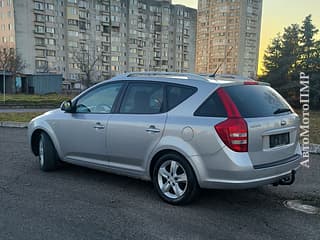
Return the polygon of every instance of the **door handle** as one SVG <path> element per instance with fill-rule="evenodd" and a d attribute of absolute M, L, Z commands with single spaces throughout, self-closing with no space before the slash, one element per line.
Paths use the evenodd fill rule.
<path fill-rule="evenodd" d="M 106 127 L 99 122 L 97 122 L 95 126 L 92 128 L 99 129 L 103 129 Z"/>
<path fill-rule="evenodd" d="M 157 133 L 161 132 L 159 131 L 161 130 L 157 128 L 153 125 L 149 126 L 149 128 L 145 130 L 148 132 Z"/>

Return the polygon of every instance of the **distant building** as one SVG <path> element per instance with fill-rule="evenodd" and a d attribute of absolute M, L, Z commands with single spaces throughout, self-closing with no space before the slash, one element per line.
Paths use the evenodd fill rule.
<path fill-rule="evenodd" d="M 198 7 L 197 37 L 196 44 L 196 72 L 203 73 L 212 73 L 221 65 L 218 73 L 229 74 L 237 74 L 245 76 L 255 77 L 257 73 L 261 23 L 262 5 L 262 0 L 198 0 Z"/>
<path fill-rule="evenodd" d="M 10 44 L 10 47 L 15 48 L 27 65 L 23 74 L 49 73 L 62 75 L 64 79 L 64 86 L 70 87 L 78 85 L 83 73 L 75 56 L 81 51 L 89 53 L 89 63 L 96 62 L 92 77 L 96 81 L 100 81 L 120 73 L 131 71 L 179 71 L 183 72 L 195 70 L 195 51 L 196 21 L 197 13 L 195 9 L 179 5 L 172 5 L 170 1 L 146 0 L 23 0 L 0 0 L 0 46 Z"/>

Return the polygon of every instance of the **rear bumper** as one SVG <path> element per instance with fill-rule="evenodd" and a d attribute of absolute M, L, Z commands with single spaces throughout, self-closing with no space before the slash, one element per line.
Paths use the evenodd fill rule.
<path fill-rule="evenodd" d="M 199 186 L 203 188 L 228 189 L 239 189 L 252 188 L 260 186 L 279 182 L 279 180 L 291 175 L 292 171 L 296 171 L 300 168 L 301 156 L 298 152 L 288 158 L 274 161 L 272 163 L 257 167 L 253 166 L 248 154 L 246 153 L 238 153 L 234 152 L 226 154 L 226 152 L 222 150 L 217 154 L 213 156 L 206 156 L 205 158 L 196 156 L 199 168 L 197 170 L 197 174 Z"/>
<path fill-rule="evenodd" d="M 225 180 L 215 179 L 210 179 L 202 182 L 200 185 L 202 188 L 219 189 L 244 189 L 253 188 L 265 185 L 277 183 L 282 179 L 286 177 L 291 176 L 293 170 L 297 171 L 300 166 L 299 166 L 295 168 L 295 169 L 275 175 L 267 177 L 261 178 L 252 179 L 240 180 L 229 180 L 223 179 Z"/>

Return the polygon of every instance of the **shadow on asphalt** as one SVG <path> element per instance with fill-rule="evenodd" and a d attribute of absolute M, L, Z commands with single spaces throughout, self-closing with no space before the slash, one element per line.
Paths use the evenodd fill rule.
<path fill-rule="evenodd" d="M 141 180 L 106 172 L 96 170 L 70 164 L 66 163 L 63 163 L 63 167 L 54 173 L 59 175 L 60 181 L 64 181 L 70 179 L 76 180 L 79 183 L 87 185 L 100 185 L 103 189 L 104 185 L 108 190 L 111 186 L 112 191 L 121 191 L 125 188 L 128 195 L 138 195 L 138 198 L 147 198 L 153 201 L 158 201 L 162 202 L 156 193 L 151 182 Z M 270 205 L 270 204 L 280 206 L 284 200 L 288 200 L 288 196 L 279 194 L 275 190 L 281 190 L 282 186 L 274 187 L 270 185 L 251 189 L 231 190 L 201 189 L 200 193 L 194 202 L 187 206 L 198 206 L 202 208 L 215 208 L 218 206 L 238 206 L 254 208 L 263 208 L 264 206 L 262 203 Z M 45 174 L 53 174 L 51 173 L 42 173 Z"/>

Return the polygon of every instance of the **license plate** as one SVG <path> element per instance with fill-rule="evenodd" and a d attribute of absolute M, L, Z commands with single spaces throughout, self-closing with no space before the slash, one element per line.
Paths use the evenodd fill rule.
<path fill-rule="evenodd" d="M 289 137 L 289 133 L 282 133 L 284 134 L 271 135 L 270 138 L 270 148 L 276 147 L 277 146 L 286 145 L 290 143 Z"/>

